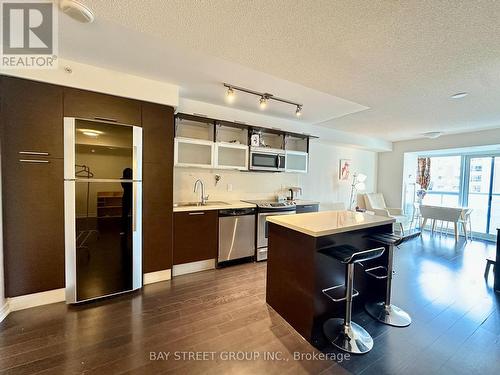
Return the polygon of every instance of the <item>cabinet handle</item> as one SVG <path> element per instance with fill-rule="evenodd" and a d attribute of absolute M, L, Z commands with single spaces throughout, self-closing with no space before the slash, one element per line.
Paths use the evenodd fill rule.
<path fill-rule="evenodd" d="M 26 163 L 40 163 L 38 164 L 45 163 L 50 163 L 50 161 L 46 160 L 30 159 L 19 159 L 19 162 Z"/>
<path fill-rule="evenodd" d="M 118 122 L 118 120 L 112 118 L 100 117 L 94 117 L 95 120 L 98 120 L 110 122 Z"/>
<path fill-rule="evenodd" d="M 45 156 L 49 156 L 49 153 L 47 152 L 29 151 L 19 151 L 19 154 L 26 155 L 32 155 Z"/>
<path fill-rule="evenodd" d="M 206 213 L 204 212 L 189 212 L 188 215 L 203 215 Z"/>
<path fill-rule="evenodd" d="M 303 205 L 305 206 L 301 206 L 304 208 L 313 208 L 313 205 Z"/>

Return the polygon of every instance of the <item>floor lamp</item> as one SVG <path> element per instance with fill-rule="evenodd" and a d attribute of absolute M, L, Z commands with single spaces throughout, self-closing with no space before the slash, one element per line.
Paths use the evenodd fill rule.
<path fill-rule="evenodd" d="M 366 189 L 366 186 L 364 182 L 366 181 L 367 177 L 367 176 L 361 173 L 354 173 L 353 176 L 353 181 L 351 187 L 351 191 L 349 209 L 353 211 L 353 206 L 355 199 L 356 201 L 355 193 L 358 191 L 362 191 Z"/>

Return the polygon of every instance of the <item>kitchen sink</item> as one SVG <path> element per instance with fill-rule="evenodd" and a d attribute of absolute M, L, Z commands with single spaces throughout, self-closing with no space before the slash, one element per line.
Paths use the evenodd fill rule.
<path fill-rule="evenodd" d="M 205 206 L 224 205 L 230 205 L 229 203 L 220 201 L 209 201 L 202 205 L 201 202 L 186 202 L 176 203 L 175 202 L 174 207 L 198 207 Z"/>

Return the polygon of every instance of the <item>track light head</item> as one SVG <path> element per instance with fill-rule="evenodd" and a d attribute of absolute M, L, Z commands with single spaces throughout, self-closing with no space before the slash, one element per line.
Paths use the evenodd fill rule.
<path fill-rule="evenodd" d="M 302 113 L 302 106 L 299 106 L 299 104 L 296 108 L 296 109 L 295 113 L 296 117 L 301 117 Z"/>
<path fill-rule="evenodd" d="M 226 93 L 226 98 L 227 102 L 232 103 L 233 103 L 235 99 L 235 95 L 234 91 L 232 87 L 228 87 L 228 89 Z"/>
<path fill-rule="evenodd" d="M 260 109 L 264 110 L 267 106 L 267 102 L 268 100 L 265 96 L 261 96 L 259 103 L 260 107 Z"/>

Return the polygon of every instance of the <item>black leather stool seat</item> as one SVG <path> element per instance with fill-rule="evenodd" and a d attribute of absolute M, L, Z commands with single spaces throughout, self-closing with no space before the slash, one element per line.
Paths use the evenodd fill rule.
<path fill-rule="evenodd" d="M 339 246 L 334 246 L 322 249 L 318 252 L 333 258 L 345 264 L 356 263 L 373 259 L 378 257 L 383 254 L 385 249 L 382 247 L 373 249 L 365 250 L 360 250 L 350 245 L 343 245 Z"/>
<path fill-rule="evenodd" d="M 402 236 L 396 235 L 392 233 L 378 234 L 371 235 L 367 237 L 369 239 L 375 242 L 377 242 L 381 244 L 390 246 L 390 245 L 394 246 L 398 246 L 403 243 L 420 235 L 422 233 L 418 232 L 416 232 L 406 236 Z"/>

